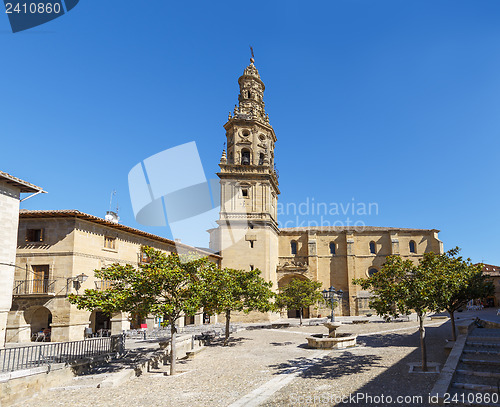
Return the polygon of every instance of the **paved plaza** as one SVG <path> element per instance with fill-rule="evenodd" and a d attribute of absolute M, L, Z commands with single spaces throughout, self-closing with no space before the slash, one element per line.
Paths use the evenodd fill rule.
<path fill-rule="evenodd" d="M 324 326 L 295 326 L 284 329 L 263 329 L 243 330 L 234 334 L 230 346 L 224 347 L 219 344 L 209 345 L 193 359 L 178 361 L 180 374 L 170 377 L 160 372 L 148 373 L 112 388 L 96 388 L 92 378 L 78 379 L 62 388 L 54 389 L 22 403 L 25 407 L 82 406 L 170 406 L 183 407 L 206 406 L 304 406 L 383 405 L 380 398 L 404 396 L 416 397 L 414 405 L 428 405 L 428 396 L 437 377 L 436 373 L 409 373 L 409 364 L 420 362 L 419 338 L 416 320 L 405 322 L 373 322 L 366 324 L 343 324 L 338 332 L 357 333 L 359 346 L 343 350 L 323 351 L 306 348 L 306 337 L 313 333 L 328 333 Z M 427 319 L 427 331 L 428 360 L 443 365 L 447 359 L 444 350 L 445 339 L 450 337 L 450 322 Z M 475 313 L 480 316 L 498 320 L 493 310 L 485 310 Z M 459 320 L 474 317 L 473 313 L 458 313 Z M 412 405 L 412 399 L 407 398 L 404 403 L 392 405 Z M 358 397 L 353 404 L 353 397 Z"/>

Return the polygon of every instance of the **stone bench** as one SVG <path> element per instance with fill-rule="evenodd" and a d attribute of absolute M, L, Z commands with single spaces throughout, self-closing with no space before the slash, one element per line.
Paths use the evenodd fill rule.
<path fill-rule="evenodd" d="M 370 322 L 368 319 L 362 319 L 360 320 L 354 320 L 353 319 L 352 324 L 364 324 Z"/>

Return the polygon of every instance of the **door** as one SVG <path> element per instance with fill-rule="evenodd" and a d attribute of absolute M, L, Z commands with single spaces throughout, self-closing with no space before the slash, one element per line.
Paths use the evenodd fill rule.
<path fill-rule="evenodd" d="M 48 289 L 49 269 L 49 265 L 35 265 L 37 266 L 32 266 L 33 270 L 33 293 L 47 293 Z"/>

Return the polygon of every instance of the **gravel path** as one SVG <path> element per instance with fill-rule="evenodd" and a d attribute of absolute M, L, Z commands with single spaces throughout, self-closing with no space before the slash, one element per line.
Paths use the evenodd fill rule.
<path fill-rule="evenodd" d="M 88 387 L 50 391 L 22 404 L 27 407 L 82 406 L 106 406 L 123 405 L 129 407 L 158 406 L 195 407 L 199 406 L 224 407 L 234 403 L 261 386 L 269 390 L 269 382 L 273 380 L 282 383 L 282 387 L 273 392 L 262 406 L 302 406 L 385 405 L 380 402 L 341 403 L 339 397 L 357 393 L 377 396 L 428 395 L 438 375 L 433 373 L 423 374 L 409 373 L 408 363 L 420 361 L 419 343 L 416 321 L 392 323 L 346 324 L 339 327 L 339 332 L 357 333 L 360 346 L 344 350 L 320 351 L 305 348 L 306 337 L 312 333 L 328 333 L 324 326 L 291 327 L 286 329 L 245 330 L 234 334 L 231 346 L 209 346 L 192 360 L 179 362 L 179 375 L 171 377 L 158 373 L 149 373 L 127 382 L 119 387 L 102 389 Z M 427 332 L 428 360 L 443 365 L 446 359 L 443 347 L 446 339 L 449 335 L 449 323 L 429 320 Z M 75 380 L 74 385 L 84 385 L 83 380 Z M 286 375 L 296 375 L 286 380 L 280 380 Z M 413 405 L 407 402 L 394 405 Z M 309 366 L 314 355 L 313 365 Z"/>

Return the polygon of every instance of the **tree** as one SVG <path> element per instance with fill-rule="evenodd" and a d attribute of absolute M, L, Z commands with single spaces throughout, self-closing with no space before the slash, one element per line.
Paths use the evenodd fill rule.
<path fill-rule="evenodd" d="M 493 295 L 494 289 L 493 285 L 487 281 L 487 276 L 483 275 L 482 270 L 482 264 L 472 264 L 470 259 L 464 260 L 458 256 L 460 249 L 457 247 L 443 254 L 426 253 L 420 263 L 420 266 L 435 274 L 435 302 L 434 311 L 438 312 L 445 309 L 450 315 L 452 334 L 452 340 L 456 341 L 456 333 L 454 312 L 471 300 L 474 299 L 487 297 L 489 295 Z"/>
<path fill-rule="evenodd" d="M 321 292 L 319 291 L 322 285 L 320 282 L 304 279 L 304 280 L 295 278 L 291 280 L 288 284 L 281 289 L 276 298 L 276 304 L 277 308 L 290 310 L 295 309 L 299 310 L 300 325 L 302 325 L 303 309 L 323 300 Z"/>
<path fill-rule="evenodd" d="M 201 300 L 204 311 L 211 315 L 225 313 L 225 324 L 226 324 L 224 345 L 227 345 L 230 334 L 230 327 L 231 311 L 237 311 L 247 313 L 254 311 L 266 312 L 273 310 L 273 305 L 271 301 L 274 295 L 271 282 L 267 282 L 260 276 L 261 272 L 257 269 L 250 271 L 237 270 L 228 268 L 221 270 L 212 265 L 211 267 L 207 267 L 202 271 L 200 280 L 201 290 Z"/>
<path fill-rule="evenodd" d="M 161 251 L 148 247 L 143 247 L 142 250 L 151 261 L 141 264 L 136 268 L 130 265 L 124 266 L 117 264 L 95 271 L 95 277 L 112 282 L 111 287 L 103 291 L 95 290 L 86 290 L 82 296 L 70 295 L 68 300 L 80 309 L 94 310 L 99 309 L 108 313 L 120 311 L 138 313 L 142 315 L 152 315 L 163 318 L 171 328 L 170 374 L 174 375 L 176 371 L 176 321 L 184 315 L 194 315 L 200 307 L 201 303 L 198 280 L 200 272 L 206 268 L 212 267 L 212 263 L 206 258 L 192 260 L 180 258 L 178 254 L 167 255 Z"/>
<path fill-rule="evenodd" d="M 435 309 L 435 284 L 436 280 L 435 273 L 428 268 L 415 265 L 411 260 L 402 260 L 400 256 L 387 256 L 386 262 L 379 272 L 366 279 L 354 279 L 352 283 L 360 285 L 364 290 L 371 289 L 373 296 L 369 305 L 376 310 L 377 314 L 386 318 L 391 316 L 396 317 L 400 314 L 409 315 L 412 309 L 416 312 L 419 323 L 420 342 L 422 361 L 422 370 L 427 372 L 427 358 L 425 336 L 424 319 L 427 313 Z"/>

